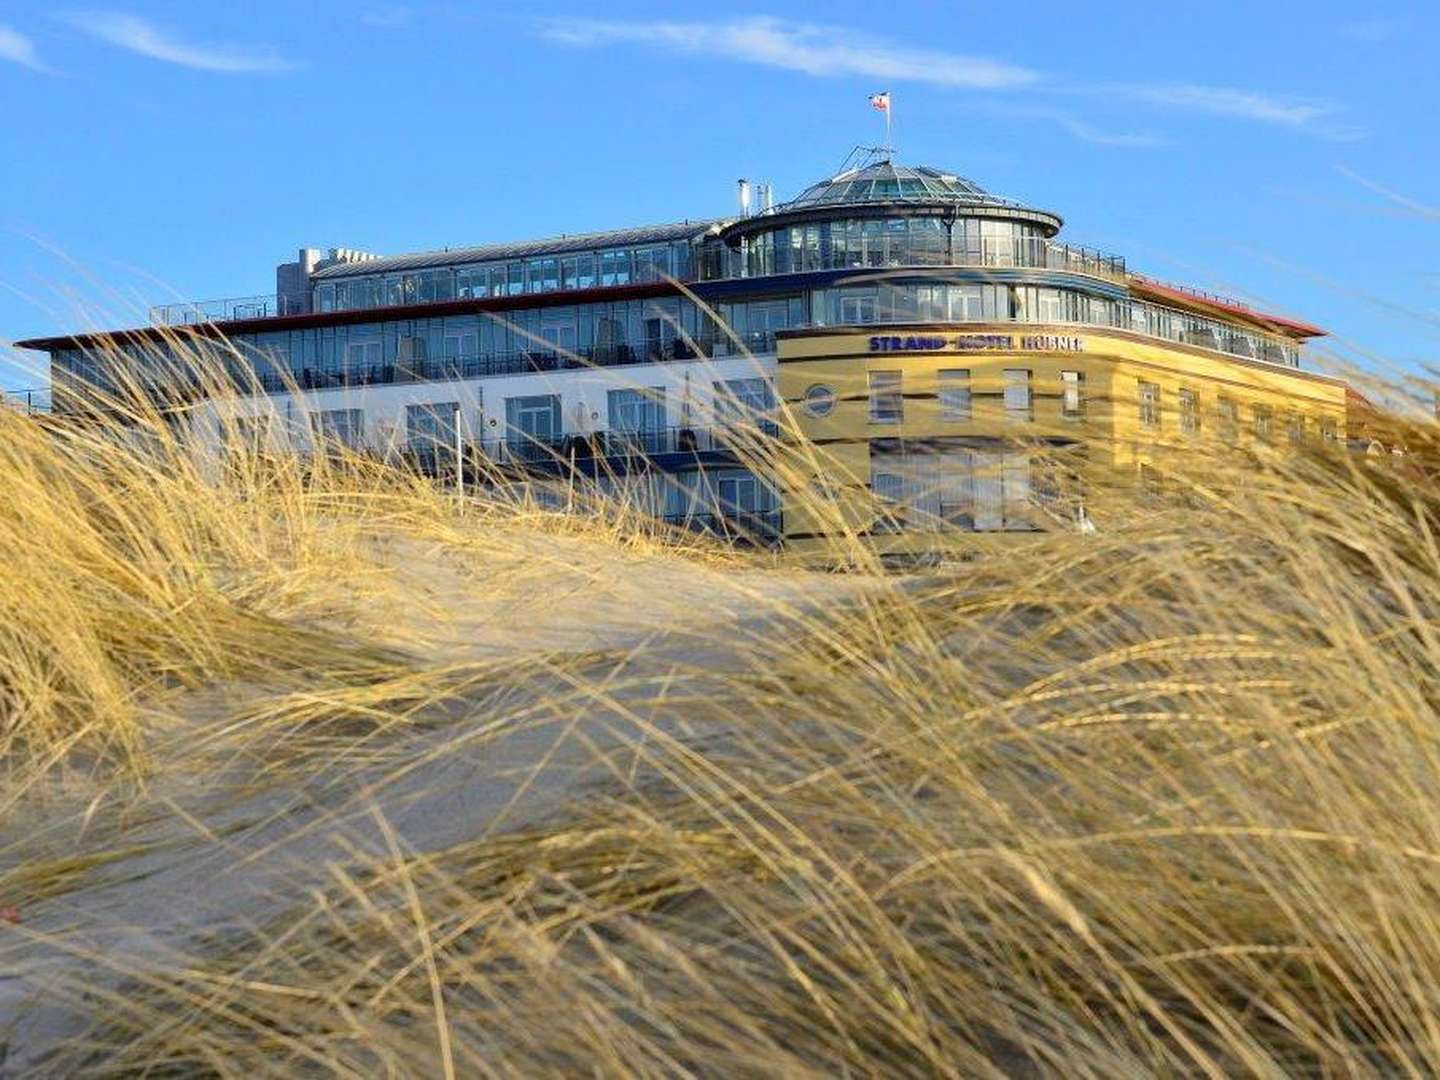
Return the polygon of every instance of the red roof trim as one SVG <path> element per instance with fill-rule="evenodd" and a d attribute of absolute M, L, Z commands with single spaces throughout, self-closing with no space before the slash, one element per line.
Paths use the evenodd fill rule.
<path fill-rule="evenodd" d="M 27 340 L 14 343 L 15 347 L 48 351 L 71 348 L 88 348 L 118 341 L 156 341 L 187 334 L 209 338 L 217 338 L 240 334 L 283 331 L 382 321 L 394 321 L 574 304 L 649 298 L 679 294 L 679 289 L 667 281 L 501 297 L 436 302 L 398 306 L 169 326 L 151 326 Z"/>
<path fill-rule="evenodd" d="M 1198 296 L 1183 289 L 1166 285 L 1144 278 L 1132 277 L 1130 283 L 1132 290 L 1158 296 L 1193 307 L 1221 311 L 1263 326 L 1275 328 L 1292 336 L 1304 338 L 1309 337 L 1325 336 L 1327 332 L 1322 328 L 1274 314 L 1259 312 L 1234 302 L 1229 302 L 1216 298 Z"/>

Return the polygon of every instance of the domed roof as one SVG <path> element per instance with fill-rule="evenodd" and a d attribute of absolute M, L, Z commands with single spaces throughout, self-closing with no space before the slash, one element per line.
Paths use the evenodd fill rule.
<path fill-rule="evenodd" d="M 1017 203 L 988 193 L 973 181 L 945 171 L 926 166 L 904 166 L 884 160 L 845 171 L 807 188 L 793 199 L 774 207 L 774 212 L 784 213 L 818 207 L 846 204 L 913 202 L 952 202 L 971 206 L 1020 207 Z"/>

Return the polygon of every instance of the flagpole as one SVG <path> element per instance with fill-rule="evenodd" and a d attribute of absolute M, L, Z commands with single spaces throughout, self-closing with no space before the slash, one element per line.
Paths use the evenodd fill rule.
<path fill-rule="evenodd" d="M 886 129 L 886 149 L 888 154 L 893 158 L 894 152 L 892 138 L 892 125 L 893 99 L 888 91 L 886 91 L 886 107 L 884 111 L 885 115 Z"/>

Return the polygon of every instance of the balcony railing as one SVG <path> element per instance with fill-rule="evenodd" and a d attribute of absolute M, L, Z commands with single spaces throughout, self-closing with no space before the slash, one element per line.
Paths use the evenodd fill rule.
<path fill-rule="evenodd" d="M 760 438 L 776 438 L 780 431 L 773 421 L 760 419 L 755 421 L 717 428 L 679 427 L 633 432 L 611 430 L 591 433 L 538 436 L 516 431 L 504 437 L 483 441 L 477 445 L 488 461 L 505 464 L 535 464 L 545 462 L 573 462 L 591 459 L 630 459 L 659 457 L 664 455 L 729 451 Z M 445 450 L 436 446 L 431 452 L 443 458 Z"/>
<path fill-rule="evenodd" d="M 586 434 L 538 436 L 516 431 L 503 438 L 463 443 L 466 476 L 479 480 L 487 467 L 497 466 L 530 476 L 582 471 L 587 463 L 604 463 L 619 473 L 635 472 L 636 463 L 675 469 L 676 461 L 664 462 L 666 455 L 693 455 L 693 460 L 681 457 L 680 470 L 738 466 L 740 460 L 700 456 L 708 453 L 733 452 L 736 448 L 779 436 L 778 424 L 762 418 L 730 426 L 669 428 L 640 432 L 603 431 Z M 741 509 L 718 499 L 696 501 L 681 511 L 654 514 L 658 519 L 670 524 L 743 542 L 766 546 L 777 543 L 782 534 L 781 509 Z M 403 456 L 410 466 L 428 476 L 455 477 L 456 450 L 437 441 L 408 445 Z M 604 467 L 592 475 L 604 476 Z"/>
<path fill-rule="evenodd" d="M 29 414 L 39 414 L 52 412 L 52 391 L 48 388 L 36 388 L 38 389 L 0 390 L 0 406 L 17 410 Z"/>
<path fill-rule="evenodd" d="M 475 378 L 500 375 L 551 372 L 596 367 L 612 367 L 697 358 L 696 354 L 682 338 L 631 345 L 602 346 L 579 350 L 533 349 L 513 353 L 413 360 L 334 371 L 307 368 L 291 373 L 269 371 L 257 373 L 253 379 L 264 391 L 312 390 Z M 242 376 L 237 383 L 249 385 Z"/>
<path fill-rule="evenodd" d="M 201 301 L 188 301 L 150 307 L 149 315 L 151 324 L 157 326 L 178 326 L 237 320 L 256 319 L 305 313 L 305 306 L 289 298 L 272 294 Z"/>
<path fill-rule="evenodd" d="M 1124 283 L 1128 277 L 1124 258 L 1088 248 L 1036 237 L 1012 239 L 978 238 L 956 243 L 953 249 L 944 250 L 901 244 L 858 250 L 848 248 L 826 252 L 810 250 L 778 252 L 773 260 L 768 249 L 752 250 L 747 256 L 730 261 L 730 268 L 739 272 L 736 276 L 754 279 L 773 275 L 828 270 L 894 269 L 912 267 L 935 268 L 1027 268 L 1063 270 L 1097 276 Z"/>

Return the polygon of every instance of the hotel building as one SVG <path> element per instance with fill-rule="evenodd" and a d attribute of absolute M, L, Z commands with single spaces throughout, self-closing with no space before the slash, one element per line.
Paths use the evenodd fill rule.
<path fill-rule="evenodd" d="M 842 492 L 844 527 L 895 542 L 937 525 L 999 533 L 1045 528 L 1048 483 L 1035 472 L 1040 455 L 1075 447 L 1120 467 L 1144 460 L 1150 446 L 1210 435 L 1283 441 L 1344 435 L 1345 384 L 1301 367 L 1301 345 L 1320 329 L 1129 271 L 1123 259 L 1063 242 L 1059 215 L 996 196 L 948 170 L 905 166 L 884 158 L 862 161 L 776 205 L 743 182 L 736 216 L 393 256 L 307 249 L 278 269 L 274 296 L 155 308 L 147 327 L 19 342 L 50 353 L 57 412 L 80 410 L 90 393 L 138 382 L 170 401 L 187 400 L 175 351 L 222 339 L 233 348 L 236 395 L 186 410 L 251 425 L 265 443 L 307 452 L 328 441 L 445 471 L 461 452 L 518 474 L 581 473 L 626 489 L 661 518 L 806 548 L 838 527 L 793 496 L 799 484 Z M 759 469 L 728 433 L 769 428 L 783 400 L 789 438 L 819 449 L 811 475 Z"/>

